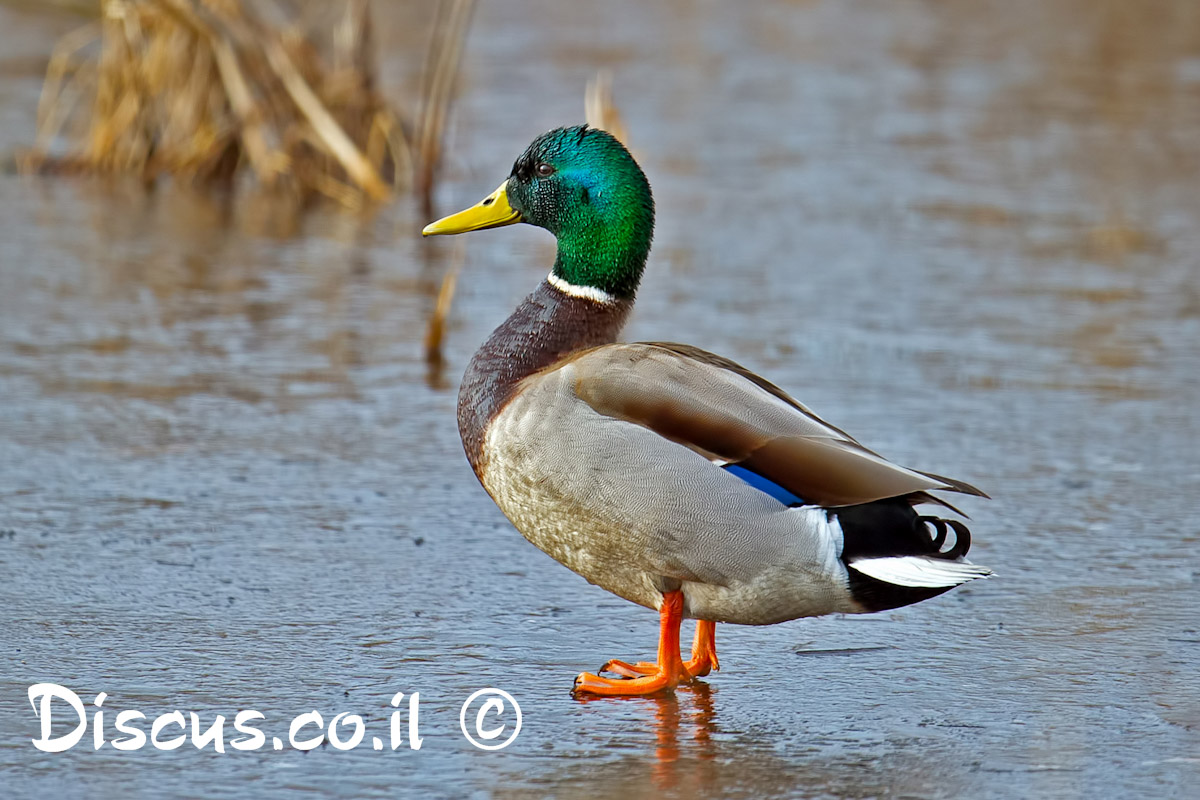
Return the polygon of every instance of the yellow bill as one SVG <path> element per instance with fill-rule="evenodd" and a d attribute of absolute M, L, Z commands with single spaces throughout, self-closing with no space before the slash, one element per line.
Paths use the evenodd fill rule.
<path fill-rule="evenodd" d="M 520 213 L 512 208 L 508 201 L 506 191 L 507 179 L 499 188 L 479 203 L 474 206 L 431 223 L 422 230 L 422 236 L 457 234 L 471 231 L 504 226 L 522 221 Z"/>

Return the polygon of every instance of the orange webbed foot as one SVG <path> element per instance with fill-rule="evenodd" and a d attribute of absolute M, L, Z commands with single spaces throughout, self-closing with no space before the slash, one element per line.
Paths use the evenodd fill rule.
<path fill-rule="evenodd" d="M 597 670 L 597 674 L 607 672 L 614 673 L 623 677 L 632 679 L 656 674 L 659 666 L 653 662 L 641 662 L 631 663 L 617 659 L 613 659 L 608 661 Z"/>
<path fill-rule="evenodd" d="M 673 691 L 683 677 L 682 671 L 664 670 L 651 675 L 644 675 L 633 678 L 606 678 L 590 673 L 585 672 L 576 677 L 572 691 L 574 695 L 586 694 L 604 696 L 646 696 Z"/>
<path fill-rule="evenodd" d="M 679 631 L 682 618 L 683 596 L 680 591 L 664 593 L 660 614 L 660 636 L 657 662 L 628 662 L 614 659 L 606 662 L 598 672 L 612 672 L 622 677 L 608 678 L 592 673 L 582 673 L 576 678 L 572 691 L 572 695 L 626 696 L 643 696 L 673 691 L 679 684 L 707 675 L 713 669 L 719 669 L 715 646 L 715 623 L 703 620 L 698 621 L 691 659 L 687 662 L 682 662 L 679 645 Z"/>

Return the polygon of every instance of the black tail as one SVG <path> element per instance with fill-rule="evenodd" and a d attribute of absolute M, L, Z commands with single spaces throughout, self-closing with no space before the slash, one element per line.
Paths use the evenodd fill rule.
<path fill-rule="evenodd" d="M 966 555 L 972 542 L 969 530 L 961 521 L 918 515 L 907 498 L 894 498 L 864 504 L 828 509 L 827 513 L 838 520 L 843 533 L 842 561 L 849 567 L 852 562 L 864 559 L 910 556 L 924 556 L 954 561 Z M 915 587 L 898 585 L 874 578 L 849 568 L 849 590 L 855 600 L 867 610 L 878 611 L 909 605 L 941 594 L 954 587 Z M 944 550 L 950 532 L 954 537 L 949 548 Z"/>

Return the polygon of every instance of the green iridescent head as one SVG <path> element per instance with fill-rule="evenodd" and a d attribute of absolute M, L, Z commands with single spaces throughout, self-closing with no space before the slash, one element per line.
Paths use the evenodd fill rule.
<path fill-rule="evenodd" d="M 650 186 L 635 160 L 618 140 L 603 130 L 580 126 L 553 130 L 537 138 L 516 161 L 508 180 L 482 203 L 425 227 L 424 235 L 457 233 L 525 221 L 546 229 L 558 238 L 558 252 L 553 272 L 560 279 L 574 285 L 594 288 L 614 296 L 631 298 L 636 292 L 651 244 L 654 220 L 654 206 Z"/>

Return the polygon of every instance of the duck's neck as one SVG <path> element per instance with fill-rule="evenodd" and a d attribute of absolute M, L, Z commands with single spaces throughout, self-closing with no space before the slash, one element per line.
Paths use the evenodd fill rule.
<path fill-rule="evenodd" d="M 569 284 L 555 273 L 551 273 L 492 334 L 474 355 L 463 378 L 458 401 L 459 428 L 468 458 L 478 475 L 481 463 L 483 440 L 487 425 L 506 404 L 523 379 L 578 350 L 615 342 L 633 306 L 633 297 L 619 298 L 596 289 Z"/>
<path fill-rule="evenodd" d="M 610 220 L 594 214 L 584 223 L 577 223 L 557 234 L 557 253 L 551 276 L 559 281 L 559 285 L 570 285 L 598 296 L 633 299 L 637 291 L 647 260 L 653 228 L 652 209 L 638 215 L 627 215 Z"/>

